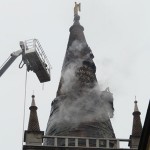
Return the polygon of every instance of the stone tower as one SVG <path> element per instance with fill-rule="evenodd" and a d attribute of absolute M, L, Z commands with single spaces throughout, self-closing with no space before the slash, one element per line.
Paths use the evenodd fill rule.
<path fill-rule="evenodd" d="M 132 134 L 130 136 L 130 140 L 129 144 L 130 148 L 138 148 L 139 143 L 141 134 L 142 132 L 142 126 L 141 122 L 140 115 L 141 114 L 138 108 L 137 102 L 135 99 L 135 102 L 133 103 L 135 103 L 133 115 L 133 119 Z"/>
<path fill-rule="evenodd" d="M 70 34 L 61 73 L 61 77 L 56 97 L 53 101 L 51 105 L 51 111 L 48 123 L 47 122 L 46 136 L 73 136 L 82 137 L 105 138 L 116 138 L 109 118 L 113 116 L 113 97 L 108 88 L 107 87 L 105 91 L 101 91 L 96 78 L 96 68 L 95 64 L 93 60 L 94 56 L 89 46 L 88 45 L 84 35 L 84 30 L 83 26 L 81 26 L 79 21 L 81 17 L 77 14 L 79 9 L 80 11 L 79 4 L 75 4 L 74 13 L 74 22 L 70 29 Z M 50 140 L 46 140 L 44 144 L 49 146 Z"/>

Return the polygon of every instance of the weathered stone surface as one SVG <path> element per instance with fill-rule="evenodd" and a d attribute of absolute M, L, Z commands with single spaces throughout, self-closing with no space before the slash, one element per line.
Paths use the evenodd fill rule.
<path fill-rule="evenodd" d="M 97 81 L 95 73 L 96 73 L 96 67 L 93 60 L 94 56 L 86 41 L 83 31 L 84 29 L 79 22 L 79 17 L 76 16 L 74 20 L 75 21 L 73 25 L 70 29 L 70 35 L 67 47 L 67 49 L 62 69 L 60 83 L 58 89 L 56 98 L 53 100 L 52 105 L 51 112 L 47 126 L 46 135 L 69 136 L 87 137 L 104 138 L 116 138 L 110 121 L 110 117 L 112 117 L 113 113 L 113 97 L 109 90 L 101 91 Z M 50 141 L 46 140 L 44 144 L 48 146 Z"/>

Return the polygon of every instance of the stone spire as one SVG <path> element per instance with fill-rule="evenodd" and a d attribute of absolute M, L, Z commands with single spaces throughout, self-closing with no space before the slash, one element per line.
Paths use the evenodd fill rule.
<path fill-rule="evenodd" d="M 28 129 L 25 131 L 24 136 L 24 142 L 26 142 L 26 145 L 31 145 L 29 144 L 37 145 L 41 145 L 43 140 L 42 139 L 43 134 L 44 136 L 44 131 L 40 131 L 40 129 L 37 113 L 37 107 L 35 103 L 35 98 L 34 100 L 35 96 L 33 94 L 32 96 L 32 100 L 30 108 L 29 106 L 30 111 L 30 115 L 28 125 Z"/>
<path fill-rule="evenodd" d="M 91 50 L 86 41 L 84 34 L 84 28 L 80 24 L 79 19 L 80 21 L 80 15 L 79 17 L 78 12 L 80 4 L 75 3 L 74 14 L 74 22 L 70 29 L 70 34 L 61 73 L 61 77 L 56 97 L 53 101 L 51 105 L 51 111 L 46 131 L 46 135 L 65 136 L 91 137 L 96 138 L 115 138 L 115 136 L 110 120 L 109 114 L 113 112 L 113 99 L 112 94 L 107 90 L 101 92 L 96 78 L 96 68 L 95 64 L 93 60 L 94 56 Z M 50 141 L 47 140 L 45 143 L 46 145 L 50 145 Z M 111 144 L 113 148 L 113 143 L 111 143 Z"/>
<path fill-rule="evenodd" d="M 133 123 L 132 132 L 132 136 L 139 136 L 140 137 L 142 130 L 142 126 L 141 122 L 140 115 L 141 114 L 138 108 L 137 102 L 135 99 L 135 102 L 133 103 L 135 103 L 133 115 Z"/>
<path fill-rule="evenodd" d="M 81 6 L 80 2 L 78 5 L 75 1 L 74 14 L 74 21 L 73 25 L 69 28 L 70 33 L 65 56 L 62 69 L 62 74 L 59 86 L 57 93 L 57 96 L 61 94 L 65 95 L 64 94 L 62 90 L 62 83 L 64 79 L 63 78 L 63 74 L 67 72 L 65 71 L 69 69 L 67 68 L 71 68 L 71 71 L 77 67 L 81 66 L 81 63 L 86 63 L 87 61 L 89 62 L 89 66 L 91 66 L 91 71 L 92 69 L 95 74 L 96 70 L 96 67 L 93 61 L 94 56 L 91 50 L 86 41 L 84 33 L 84 27 L 81 25 L 80 24 L 79 19 L 80 21 L 80 16 L 78 15 L 78 11 L 81 10 Z M 93 77 L 95 81 L 96 79 L 96 77 L 93 73 Z"/>
<path fill-rule="evenodd" d="M 29 109 L 30 109 L 30 114 L 28 126 L 28 131 L 40 131 L 39 123 L 37 113 L 37 106 L 35 104 L 35 98 L 34 100 L 35 96 L 33 94 L 32 96 L 32 100 L 31 105 Z"/>
<path fill-rule="evenodd" d="M 134 105 L 135 103 L 133 115 L 133 119 L 132 134 L 130 135 L 130 139 L 131 141 L 129 143 L 130 148 L 137 148 L 139 143 L 140 138 L 142 130 L 142 126 L 141 122 L 140 115 L 141 114 L 138 108 L 137 101 L 135 97 Z"/>

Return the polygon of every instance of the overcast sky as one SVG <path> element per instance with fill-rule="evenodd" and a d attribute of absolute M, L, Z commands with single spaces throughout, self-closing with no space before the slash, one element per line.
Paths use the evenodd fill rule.
<path fill-rule="evenodd" d="M 111 121 L 117 138 L 124 138 L 128 139 L 131 133 L 132 127 L 132 114 L 134 107 L 134 97 L 137 96 L 138 105 L 141 112 L 141 119 L 143 124 L 150 96 L 150 70 L 149 66 L 150 62 L 150 9 L 150 0 L 145 0 L 80 0 L 82 6 L 80 15 L 81 17 L 80 23 L 84 26 L 84 32 L 88 45 L 90 46 L 95 57 L 94 59 L 97 69 L 96 75 L 99 83 L 102 90 L 109 86 L 114 98 L 114 102 L 115 112 L 114 117 Z M 19 45 L 19 41 L 35 38 L 39 40 L 52 66 L 51 75 L 52 80 L 44 85 L 40 83 L 33 71 L 28 73 L 26 102 L 25 111 L 25 130 L 27 127 L 29 116 L 29 107 L 31 103 L 31 94 L 35 94 L 36 103 L 38 107 L 38 114 L 41 130 L 45 130 L 51 107 L 51 102 L 55 97 L 59 82 L 61 69 L 66 49 L 69 36 L 69 28 L 73 23 L 73 14 L 74 0 L 0 0 L 0 66 L 7 59 L 12 52 L 20 49 Z M 25 90 L 25 76 L 26 68 L 21 69 L 17 68 L 21 60 L 20 56 L 10 67 L 0 79 L 0 120 L 0 127 L 1 131 L 0 138 L 0 145 L 1 149 L 11 149 L 20 150 L 22 146 L 23 122 L 23 117 Z"/>

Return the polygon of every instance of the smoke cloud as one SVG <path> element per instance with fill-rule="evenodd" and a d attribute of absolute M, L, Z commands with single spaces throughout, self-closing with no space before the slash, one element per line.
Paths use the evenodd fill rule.
<path fill-rule="evenodd" d="M 96 121 L 108 119 L 108 118 L 113 116 L 113 97 L 108 88 L 104 91 L 101 91 L 97 81 L 94 82 L 94 86 L 92 87 L 86 87 L 81 88 L 76 73 L 79 68 L 83 66 L 83 61 L 88 60 L 93 62 L 92 57 L 91 60 L 89 58 L 89 53 L 91 53 L 92 52 L 86 53 L 81 58 L 81 52 L 87 45 L 88 44 L 77 41 L 74 41 L 70 47 L 69 47 L 67 56 L 65 57 L 70 57 L 70 55 L 74 56 L 69 62 L 65 62 L 64 66 L 65 66 L 62 71 L 62 84 L 61 89 L 60 89 L 62 94 L 58 95 L 52 104 L 52 109 L 48 128 L 50 128 L 56 123 L 66 123 L 73 124 L 74 126 L 78 125 L 83 122 Z"/>

